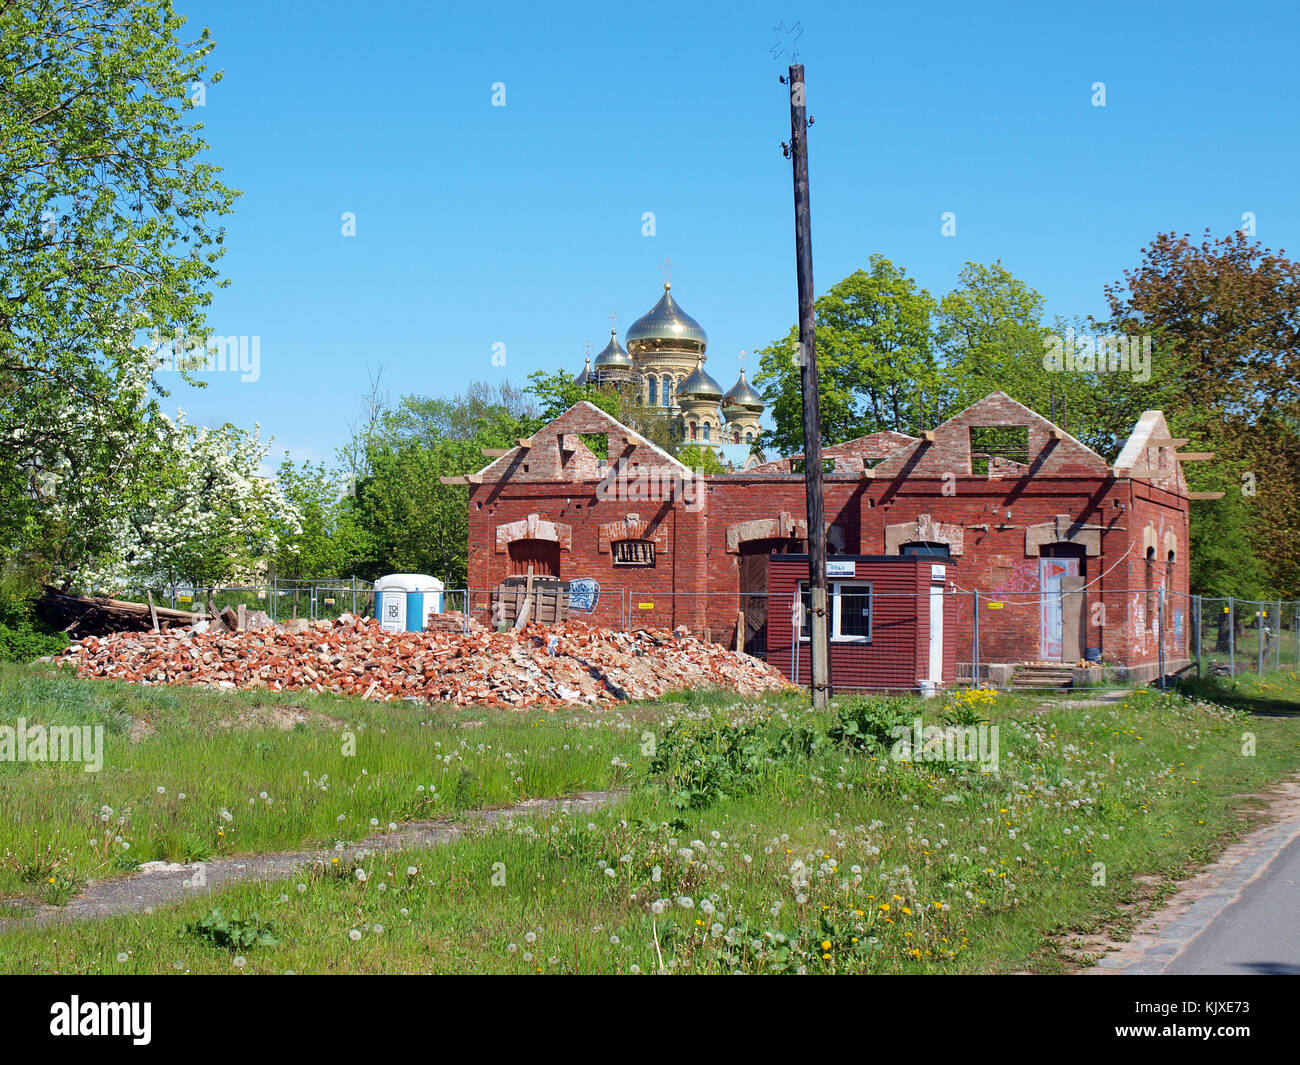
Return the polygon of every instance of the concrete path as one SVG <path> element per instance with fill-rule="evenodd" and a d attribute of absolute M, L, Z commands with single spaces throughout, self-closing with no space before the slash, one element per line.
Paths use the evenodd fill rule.
<path fill-rule="evenodd" d="M 1130 941 L 1101 958 L 1090 973 L 1159 974 L 1300 974 L 1300 784 L 1293 781 L 1282 786 L 1268 808 L 1276 822 L 1250 833 L 1228 848 L 1218 862 L 1191 880 L 1159 910 L 1140 923 Z"/>
<path fill-rule="evenodd" d="M 0 934 L 12 928 L 138 913 L 151 913 L 155 907 L 175 904 L 233 882 L 257 879 L 267 881 L 287 878 L 303 867 L 338 856 L 426 847 L 452 843 L 474 827 L 553 811 L 588 812 L 606 805 L 621 796 L 616 792 L 585 792 L 569 798 L 530 799 L 509 807 L 464 812 L 456 823 L 448 820 L 406 823 L 391 832 L 374 835 L 342 852 L 334 850 L 287 852 L 216 859 L 190 865 L 177 865 L 91 883 L 84 892 L 62 907 L 40 904 L 31 914 L 0 920 Z"/>

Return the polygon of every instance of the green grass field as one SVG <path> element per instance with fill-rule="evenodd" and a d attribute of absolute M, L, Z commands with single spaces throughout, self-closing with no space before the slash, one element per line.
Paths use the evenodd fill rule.
<path fill-rule="evenodd" d="M 830 712 L 809 712 L 796 694 L 756 701 L 710 691 L 602 711 L 508 712 L 122 685 L 14 667 L 0 672 L 0 722 L 103 723 L 110 732 L 103 771 L 36 763 L 1 764 L 0 891 L 14 914 L 36 899 L 63 903 L 90 879 L 125 875 L 140 860 L 209 861 L 225 856 L 356 842 L 389 824 L 586 790 L 619 790 L 620 798 L 598 813 L 534 815 L 473 832 L 454 844 L 325 864 L 279 882 L 238 884 L 149 914 L 0 931 L 0 972 L 656 972 L 913 972 L 1058 971 L 1074 964 L 1055 949 L 1060 933 L 1114 926 L 1130 901 L 1165 889 L 1243 830 L 1243 798 L 1300 769 L 1300 684 L 1293 673 L 1241 679 L 1227 689 L 1198 688 L 1192 695 L 1141 691 L 1081 706 L 1023 693 L 964 693 L 939 700 L 841 700 Z M 952 721 L 998 725 L 998 773 L 966 761 L 897 760 L 875 740 L 896 719 L 937 724 L 945 710 Z M 192 927 L 213 908 L 259 917 L 262 943 L 245 946 Z"/>

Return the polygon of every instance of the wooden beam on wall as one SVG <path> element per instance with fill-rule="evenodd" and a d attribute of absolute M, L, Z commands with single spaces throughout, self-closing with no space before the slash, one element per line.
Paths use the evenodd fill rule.
<path fill-rule="evenodd" d="M 1189 500 L 1214 500 L 1224 498 L 1225 491 L 1192 491 L 1188 493 Z"/>

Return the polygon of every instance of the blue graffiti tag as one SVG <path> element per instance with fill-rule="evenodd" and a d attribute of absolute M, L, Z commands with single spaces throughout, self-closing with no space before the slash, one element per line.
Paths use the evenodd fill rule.
<path fill-rule="evenodd" d="M 597 581 L 591 578 L 579 578 L 570 581 L 569 607 L 571 611 L 593 612 L 599 599 L 600 587 Z"/>

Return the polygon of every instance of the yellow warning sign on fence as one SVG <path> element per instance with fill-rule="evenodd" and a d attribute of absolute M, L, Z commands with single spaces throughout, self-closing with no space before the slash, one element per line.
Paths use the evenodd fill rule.
<path fill-rule="evenodd" d="M 177 595 L 177 601 L 181 603 L 187 603 L 192 602 L 192 596 L 188 595 Z"/>
<path fill-rule="evenodd" d="M 654 609 L 654 604 L 651 602 L 641 602 L 637 604 L 638 609 L 647 610 Z"/>
<path fill-rule="evenodd" d="M 992 602 L 992 601 L 987 604 L 989 609 L 1001 609 L 1005 607 L 1005 602 Z"/>

